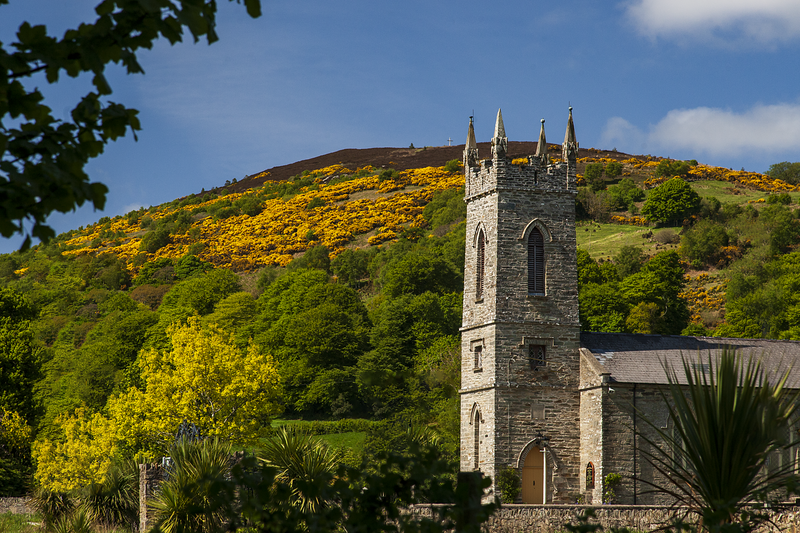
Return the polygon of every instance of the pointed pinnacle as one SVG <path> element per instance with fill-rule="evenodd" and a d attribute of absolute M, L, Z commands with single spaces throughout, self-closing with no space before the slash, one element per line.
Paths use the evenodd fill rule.
<path fill-rule="evenodd" d="M 547 145 L 546 141 L 544 125 L 546 120 L 542 118 L 541 121 L 541 126 L 539 138 L 536 153 L 535 155 L 540 157 L 547 154 Z"/>
<path fill-rule="evenodd" d="M 498 110 L 494 135 L 494 138 L 501 138 L 506 137 L 506 135 L 503 122 L 501 109 Z"/>
<path fill-rule="evenodd" d="M 567 129 L 565 135 L 564 143 L 576 143 L 576 139 L 572 114 L 572 108 L 570 105 L 569 110 L 569 115 Z"/>
<path fill-rule="evenodd" d="M 470 117 L 470 120 L 468 132 L 468 136 L 466 145 L 466 149 L 473 149 L 477 148 L 476 138 L 475 137 L 473 121 L 473 117 Z"/>

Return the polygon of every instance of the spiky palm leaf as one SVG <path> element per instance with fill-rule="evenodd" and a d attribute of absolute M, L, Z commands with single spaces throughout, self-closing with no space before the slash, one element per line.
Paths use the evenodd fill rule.
<path fill-rule="evenodd" d="M 708 375 L 690 360 L 683 358 L 683 381 L 672 367 L 664 365 L 669 384 L 665 398 L 675 433 L 671 434 L 645 417 L 645 421 L 662 442 L 640 434 L 640 438 L 650 445 L 650 451 L 644 452 L 652 466 L 669 481 L 665 485 L 642 479 L 658 491 L 672 495 L 677 505 L 683 505 L 701 517 L 705 527 L 710 530 L 725 530 L 729 526 L 740 531 L 754 528 L 764 517 L 749 510 L 747 506 L 784 493 L 796 480 L 794 463 L 771 471 L 767 469 L 768 455 L 797 444 L 787 436 L 797 410 L 798 394 L 785 386 L 790 372 L 768 376 L 760 360 L 744 359 L 732 351 L 726 350 L 716 359 L 708 358 Z"/>
<path fill-rule="evenodd" d="M 156 530 L 165 533 L 200 533 L 220 530 L 223 519 L 223 513 L 215 507 L 216 488 L 222 484 L 230 471 L 231 451 L 229 445 L 215 440 L 207 440 L 197 443 L 180 440 L 170 449 L 173 465 L 169 472 L 169 478 L 162 484 L 158 495 L 151 506 L 156 512 Z"/>
<path fill-rule="evenodd" d="M 289 430 L 282 426 L 261 450 L 260 459 L 265 463 L 279 470 L 278 480 L 286 483 L 291 487 L 294 500 L 303 512 L 315 512 L 325 505 L 324 499 L 319 496 L 320 480 L 331 479 L 338 466 L 339 458 L 337 453 L 329 448 L 320 440 L 303 433 Z"/>

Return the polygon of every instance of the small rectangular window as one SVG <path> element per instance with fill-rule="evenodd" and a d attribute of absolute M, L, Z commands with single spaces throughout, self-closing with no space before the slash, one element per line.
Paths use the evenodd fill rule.
<path fill-rule="evenodd" d="M 545 345 L 529 345 L 529 354 L 530 368 L 534 370 L 538 368 L 544 367 L 546 364 L 546 360 Z"/>
<path fill-rule="evenodd" d="M 474 359 L 474 370 L 482 370 L 482 345 L 479 344 L 473 347 Z"/>

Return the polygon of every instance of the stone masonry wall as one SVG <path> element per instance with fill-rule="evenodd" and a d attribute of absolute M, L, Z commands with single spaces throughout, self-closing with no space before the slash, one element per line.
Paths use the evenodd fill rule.
<path fill-rule="evenodd" d="M 0 497 L 0 514 L 4 514 L 8 513 L 15 514 L 33 514 L 34 510 L 30 503 L 29 497 Z"/>
<path fill-rule="evenodd" d="M 666 506 L 605 505 L 597 507 L 581 505 L 512 505 L 503 506 L 492 515 L 482 528 L 485 533 L 557 533 L 565 531 L 564 524 L 570 523 L 577 524 L 577 518 L 589 508 L 594 509 L 596 517 L 590 521 L 601 526 L 607 531 L 613 527 L 627 527 L 634 531 L 653 531 L 668 523 L 676 510 Z M 773 533 L 777 531 L 784 533 L 800 533 L 800 508 L 795 507 L 773 515 L 772 519 L 776 527 L 766 524 L 756 531 L 759 533 Z M 414 512 L 427 516 L 431 514 L 431 506 L 418 506 Z"/>

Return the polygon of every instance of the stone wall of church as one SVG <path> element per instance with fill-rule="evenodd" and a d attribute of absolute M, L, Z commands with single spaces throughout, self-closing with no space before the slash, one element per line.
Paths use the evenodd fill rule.
<path fill-rule="evenodd" d="M 622 384 L 611 382 L 605 391 L 604 442 L 603 476 L 613 472 L 623 475 L 623 480 L 616 492 L 616 503 L 655 505 L 672 503 L 663 492 L 652 492 L 652 486 L 641 481 L 634 481 L 633 477 L 646 480 L 665 487 L 666 481 L 653 467 L 648 457 L 654 450 L 648 440 L 654 443 L 660 449 L 669 451 L 658 436 L 656 428 L 669 431 L 667 424 L 668 419 L 667 406 L 658 386 Z M 651 421 L 655 428 L 644 420 Z"/>
<path fill-rule="evenodd" d="M 591 361 L 582 356 L 580 388 L 580 462 L 581 468 L 580 491 L 583 498 L 583 503 L 590 504 L 602 503 L 602 484 L 604 469 L 603 454 L 604 426 L 603 422 L 604 392 L 602 376 L 590 366 Z M 591 463 L 593 470 L 593 476 L 589 477 L 587 471 Z"/>

